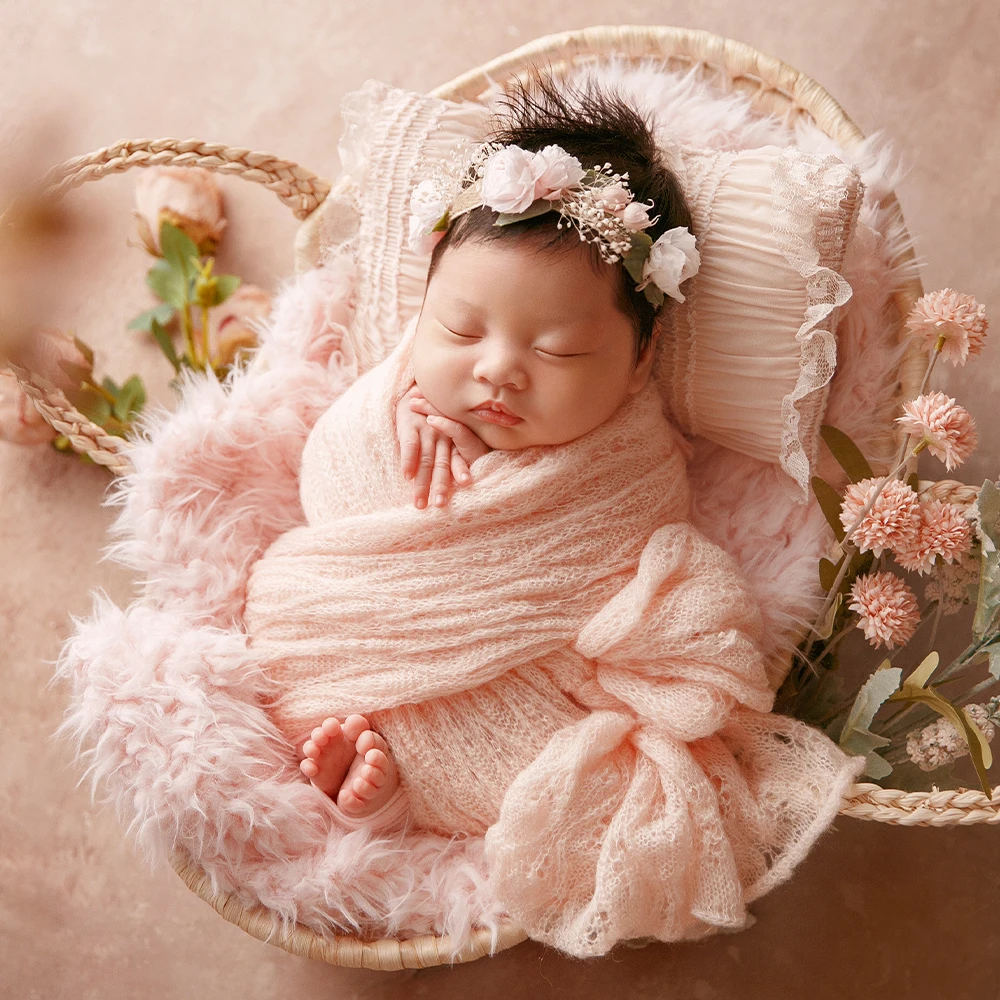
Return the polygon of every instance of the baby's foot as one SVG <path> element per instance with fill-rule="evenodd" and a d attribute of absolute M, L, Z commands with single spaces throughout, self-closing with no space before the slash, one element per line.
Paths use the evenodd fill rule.
<path fill-rule="evenodd" d="M 333 798 L 344 783 L 349 770 L 357 755 L 356 744 L 360 736 L 369 729 L 369 724 L 363 716 L 355 714 L 347 717 L 342 724 L 336 717 L 329 717 L 311 733 L 311 738 L 301 747 L 304 757 L 300 763 L 300 770 L 320 790 Z"/>
<path fill-rule="evenodd" d="M 388 752 L 388 745 L 382 736 L 367 728 L 359 737 L 356 744 L 356 754 L 337 795 L 337 804 L 344 813 L 353 817 L 363 817 L 371 814 L 381 807 L 395 792 L 399 784 L 398 770 Z"/>

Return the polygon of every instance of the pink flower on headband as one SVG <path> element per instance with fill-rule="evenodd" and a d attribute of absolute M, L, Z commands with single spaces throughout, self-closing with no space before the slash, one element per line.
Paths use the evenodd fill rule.
<path fill-rule="evenodd" d="M 850 608 L 861 616 L 857 626 L 863 630 L 872 647 L 882 643 L 892 650 L 896 644 L 903 645 L 913 636 L 920 619 L 917 601 L 913 592 L 901 578 L 890 572 L 883 572 L 859 576 L 852 585 Z"/>
<path fill-rule="evenodd" d="M 920 396 L 904 404 L 904 415 L 896 418 L 906 432 L 927 441 L 927 451 L 944 462 L 948 471 L 963 463 L 974 451 L 979 441 L 975 423 L 971 415 L 952 398 L 939 390 Z"/>
<path fill-rule="evenodd" d="M 905 330 L 907 334 L 925 338 L 930 347 L 934 348 L 941 337 L 945 338 L 941 351 L 942 358 L 950 361 L 956 366 L 965 364 L 969 356 L 979 354 L 982 349 L 988 325 L 985 306 L 977 302 L 973 296 L 945 288 L 925 295 L 920 298 L 907 318 Z"/>

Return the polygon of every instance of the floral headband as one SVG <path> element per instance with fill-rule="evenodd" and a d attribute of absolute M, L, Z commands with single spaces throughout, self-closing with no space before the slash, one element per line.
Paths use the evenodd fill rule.
<path fill-rule="evenodd" d="M 603 259 L 609 263 L 621 262 L 654 307 L 659 307 L 667 295 L 683 303 L 685 299 L 678 286 L 698 272 L 701 262 L 694 235 L 684 226 L 664 232 L 655 242 L 643 230 L 653 225 L 660 216 L 649 217 L 650 206 L 636 201 L 628 186 L 628 173 L 612 173 L 610 162 L 585 170 L 580 161 L 556 144 L 533 153 L 518 146 L 487 142 L 477 146 L 461 170 L 419 182 L 410 199 L 409 247 L 417 254 L 429 254 L 456 217 L 483 205 L 499 213 L 495 225 L 505 225 L 554 211 L 561 216 L 556 228 L 576 226 L 582 239 L 598 244 Z"/>

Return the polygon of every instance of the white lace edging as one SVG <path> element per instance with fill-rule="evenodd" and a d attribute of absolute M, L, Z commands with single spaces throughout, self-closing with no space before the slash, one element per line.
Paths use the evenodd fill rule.
<path fill-rule="evenodd" d="M 850 284 L 835 269 L 841 266 L 848 241 L 856 224 L 865 189 L 857 170 L 833 156 L 807 157 L 798 149 L 785 149 L 775 165 L 772 199 L 775 212 L 772 227 L 778 247 L 789 263 L 806 280 L 807 302 L 804 320 L 795 336 L 800 346 L 799 373 L 794 388 L 782 399 L 782 429 L 780 465 L 800 488 L 803 502 L 809 502 L 810 472 L 818 460 L 819 424 L 826 407 L 830 384 L 837 363 L 836 324 L 838 312 L 854 294 Z"/>

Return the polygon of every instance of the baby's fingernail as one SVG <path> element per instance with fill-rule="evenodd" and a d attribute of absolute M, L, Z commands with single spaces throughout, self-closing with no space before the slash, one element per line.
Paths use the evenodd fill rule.
<path fill-rule="evenodd" d="M 426 501 L 422 498 L 416 500 L 416 505 L 419 509 L 423 509 L 426 505 Z"/>
<path fill-rule="evenodd" d="M 462 473 L 464 474 L 460 474 L 459 478 L 461 482 L 467 482 L 470 480 L 470 476 L 468 474 Z"/>
<path fill-rule="evenodd" d="M 436 415 L 430 414 L 426 416 L 426 420 L 435 422 L 439 419 Z"/>
<path fill-rule="evenodd" d="M 439 493 L 435 498 L 436 505 L 441 506 L 445 504 L 446 500 L 445 496 Z"/>

